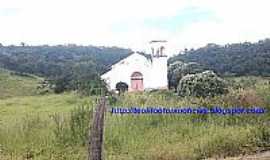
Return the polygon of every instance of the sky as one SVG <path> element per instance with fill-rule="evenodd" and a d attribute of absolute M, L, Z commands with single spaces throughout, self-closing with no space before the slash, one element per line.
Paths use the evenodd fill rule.
<path fill-rule="evenodd" d="M 148 51 L 149 46 L 148 42 L 152 40 L 168 40 L 167 51 L 168 55 L 173 55 L 186 48 L 196 48 L 201 47 L 209 43 L 213 43 L 222 44 L 244 42 L 246 41 L 255 42 L 261 39 L 270 38 L 270 23 L 269 19 L 270 13 L 270 0 L 264 0 L 59 0 L 58 0 L 0 0 L 0 43 L 5 45 L 25 43 L 31 45 L 38 45 L 47 44 L 51 45 L 71 43 L 81 45 L 112 46 L 117 46 L 126 48 L 130 48 L 136 51 Z"/>

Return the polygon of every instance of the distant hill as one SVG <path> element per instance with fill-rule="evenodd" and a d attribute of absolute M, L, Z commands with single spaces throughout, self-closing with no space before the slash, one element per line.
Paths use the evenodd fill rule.
<path fill-rule="evenodd" d="M 113 64 L 121 59 L 126 57 L 131 54 L 132 51 L 129 49 L 120 48 L 116 47 L 102 47 L 88 46 L 68 45 L 46 46 L 48 45 L 38 46 L 22 46 L 0 46 L 0 67 L 17 72 L 17 73 L 24 74 L 24 73 L 33 74 L 47 79 L 51 86 L 55 86 L 54 88 L 54 92 L 59 93 L 69 90 L 83 90 L 87 89 L 91 90 L 86 92 L 92 92 L 91 88 L 101 88 L 101 82 L 99 75 L 101 74 L 110 68 L 112 64 Z"/>
<path fill-rule="evenodd" d="M 132 52 L 130 49 L 126 49 L 115 47 L 104 47 L 86 46 L 68 45 L 64 45 L 50 46 L 45 45 L 41 46 L 0 46 L 0 67 L 4 68 L 18 72 L 24 73 L 28 73 L 46 77 L 51 77 L 58 76 L 69 70 L 73 69 L 74 67 L 79 65 L 88 66 L 92 68 L 92 72 L 100 73 L 107 69 L 114 63 L 127 56 Z"/>
<path fill-rule="evenodd" d="M 29 75 L 18 75 L 14 72 L 11 72 L 7 70 L 3 69 L 0 68 L 0 99 L 3 99 L 12 97 L 23 96 L 36 95 L 37 93 L 37 87 L 42 79 L 38 77 Z"/>
<path fill-rule="evenodd" d="M 196 49 L 185 50 L 185 52 L 169 59 L 169 64 L 178 60 L 185 62 L 197 62 L 209 69 L 213 70 L 219 74 L 228 75 L 243 75 L 266 76 L 270 76 L 270 39 L 266 39 L 256 42 L 258 43 L 251 43 L 247 42 L 243 43 L 228 44 L 223 46 L 215 44 L 209 44 L 202 48 Z"/>

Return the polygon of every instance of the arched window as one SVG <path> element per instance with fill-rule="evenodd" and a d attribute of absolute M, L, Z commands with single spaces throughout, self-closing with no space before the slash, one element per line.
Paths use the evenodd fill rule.
<path fill-rule="evenodd" d="M 160 49 L 160 56 L 163 56 L 164 55 L 164 51 L 165 47 L 163 46 L 161 46 Z"/>

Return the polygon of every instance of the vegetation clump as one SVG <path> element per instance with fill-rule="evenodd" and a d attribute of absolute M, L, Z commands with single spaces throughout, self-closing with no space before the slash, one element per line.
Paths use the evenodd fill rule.
<path fill-rule="evenodd" d="M 177 87 L 177 86 L 181 78 L 182 78 L 188 74 L 191 74 L 200 73 L 204 71 L 204 67 L 199 64 L 195 62 L 191 62 L 185 63 L 181 61 L 177 61 L 171 64 L 170 65 L 168 69 L 169 89 L 170 88 L 174 88 L 176 91 Z"/>
<path fill-rule="evenodd" d="M 128 85 L 124 82 L 118 82 L 116 85 L 116 89 L 119 93 L 120 94 L 125 92 L 128 91 Z"/>
<path fill-rule="evenodd" d="M 212 71 L 205 71 L 205 72 L 194 74 L 190 74 L 183 77 L 179 82 L 178 88 L 177 89 L 178 95 L 182 96 L 186 96 L 205 97 L 215 97 L 213 96 L 224 94 L 228 92 L 228 86 L 226 82 L 226 81 L 219 77 Z"/>

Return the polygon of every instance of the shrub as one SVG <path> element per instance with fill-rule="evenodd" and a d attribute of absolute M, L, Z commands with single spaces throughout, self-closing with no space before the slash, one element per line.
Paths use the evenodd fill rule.
<path fill-rule="evenodd" d="M 78 144 L 85 145 L 89 131 L 90 123 L 92 118 L 93 112 L 92 114 L 93 109 L 88 106 L 83 106 L 75 108 L 71 111 L 71 115 L 69 123 L 70 126 L 71 136 L 72 137 L 74 142 Z"/>
<path fill-rule="evenodd" d="M 90 122 L 92 119 L 92 110 L 93 109 L 88 106 L 83 106 L 75 108 L 71 111 L 69 119 L 68 119 L 62 115 L 56 114 L 51 117 L 53 118 L 55 125 L 55 127 L 53 131 L 57 144 L 64 145 L 62 146 L 74 145 L 76 144 L 84 146 L 86 143 L 87 137 L 89 132 Z"/>
<path fill-rule="evenodd" d="M 259 80 L 258 77 L 249 77 L 245 76 L 247 77 L 241 77 L 227 78 L 227 81 L 230 87 L 232 87 L 234 89 L 244 89 L 255 88 L 257 83 L 258 85 L 258 83 L 263 80 Z"/>
<path fill-rule="evenodd" d="M 190 74 L 200 73 L 204 71 L 205 70 L 204 67 L 199 64 L 195 62 L 184 63 L 180 61 L 177 61 L 169 65 L 168 70 L 169 88 L 174 88 L 176 91 L 178 83 L 180 79 L 184 77 L 185 75 Z"/>
<path fill-rule="evenodd" d="M 194 74 L 190 74 L 183 77 L 179 82 L 178 88 L 177 89 L 178 95 L 182 96 L 186 96 L 205 97 L 212 97 L 216 95 L 219 95 L 224 94 L 228 92 L 227 84 L 224 80 L 220 78 L 212 71 L 205 71 L 205 72 Z"/>
<path fill-rule="evenodd" d="M 127 91 L 128 89 L 128 85 L 124 82 L 119 82 L 116 84 L 116 88 L 117 90 L 120 94 Z"/>
<path fill-rule="evenodd" d="M 255 136 L 252 138 L 254 138 L 253 141 L 254 142 L 256 146 L 260 147 L 269 148 L 270 146 L 270 130 L 268 125 L 258 125 L 258 127 L 255 127 L 257 128 L 253 130 L 253 132 Z"/>
<path fill-rule="evenodd" d="M 259 106 L 263 107 L 266 106 L 266 102 L 264 100 L 256 91 L 257 90 L 251 89 L 245 89 L 247 90 L 241 89 L 237 89 L 239 90 L 232 90 L 229 92 L 231 93 L 226 95 L 219 99 L 228 106 L 237 106 L 246 107 Z"/>

